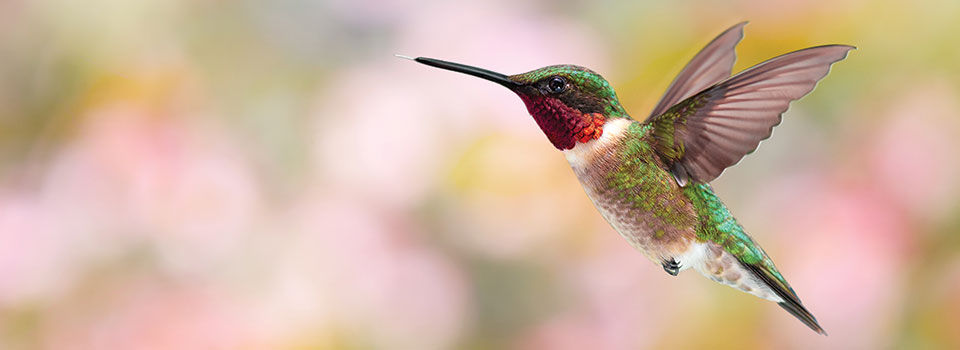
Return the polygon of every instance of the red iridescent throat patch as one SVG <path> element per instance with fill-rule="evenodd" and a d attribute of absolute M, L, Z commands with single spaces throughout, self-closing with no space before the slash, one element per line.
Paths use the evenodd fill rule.
<path fill-rule="evenodd" d="M 529 112 L 554 146 L 561 150 L 572 149 L 577 142 L 585 143 L 600 138 L 603 132 L 603 125 L 606 118 L 600 113 L 584 113 L 569 107 L 556 98 L 538 96 L 534 97 L 525 96 L 521 94 L 521 98 L 524 102 Z"/>

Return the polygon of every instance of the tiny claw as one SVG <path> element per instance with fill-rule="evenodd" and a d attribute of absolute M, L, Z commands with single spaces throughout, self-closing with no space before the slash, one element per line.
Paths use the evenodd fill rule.
<path fill-rule="evenodd" d="M 669 274 L 673 276 L 677 276 L 680 271 L 680 263 L 675 260 L 676 259 L 671 258 L 670 260 L 665 260 L 662 264 L 663 269 Z"/>

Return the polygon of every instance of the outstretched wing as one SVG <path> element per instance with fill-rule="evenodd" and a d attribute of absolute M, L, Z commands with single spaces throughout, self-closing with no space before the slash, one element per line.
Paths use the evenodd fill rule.
<path fill-rule="evenodd" d="M 734 48 L 743 37 L 743 28 L 748 22 L 741 22 L 724 31 L 703 48 L 684 68 L 676 77 L 649 116 L 648 120 L 661 114 L 676 103 L 705 89 L 713 84 L 729 77 L 731 73 L 736 57 Z"/>
<path fill-rule="evenodd" d="M 831 64 L 843 59 L 855 47 L 844 45 L 827 45 L 800 50 L 779 56 L 752 67 L 697 94 L 673 106 L 664 113 L 647 121 L 652 124 L 656 151 L 668 163 L 679 184 L 685 185 L 689 179 L 706 183 L 718 177 L 725 168 L 735 164 L 745 155 L 755 150 L 759 143 L 771 135 L 773 127 L 780 123 L 782 113 L 788 109 L 789 103 L 809 93 L 818 81 L 828 73 Z"/>

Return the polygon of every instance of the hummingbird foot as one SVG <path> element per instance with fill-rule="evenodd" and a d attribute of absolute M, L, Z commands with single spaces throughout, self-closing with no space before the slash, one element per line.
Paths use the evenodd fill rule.
<path fill-rule="evenodd" d="M 665 271 L 669 274 L 673 276 L 677 276 L 680 271 L 680 263 L 675 260 L 676 259 L 671 258 L 670 260 L 665 260 L 667 261 L 662 262 L 662 266 Z"/>

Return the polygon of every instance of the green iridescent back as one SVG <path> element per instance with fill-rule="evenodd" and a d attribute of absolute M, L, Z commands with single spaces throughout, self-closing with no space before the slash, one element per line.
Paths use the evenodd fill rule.
<path fill-rule="evenodd" d="M 735 256 L 744 263 L 761 266 L 767 270 L 776 278 L 789 288 L 786 281 L 775 267 L 772 261 L 760 247 L 747 235 L 731 213 L 716 195 L 708 184 L 698 183 L 692 183 L 683 188 L 684 195 L 690 199 L 701 221 L 696 230 L 698 239 L 716 243 Z"/>

